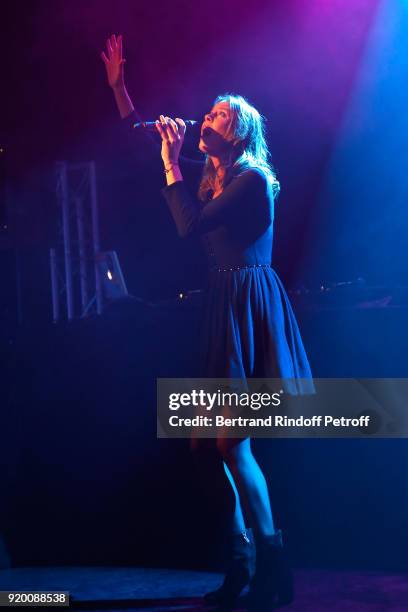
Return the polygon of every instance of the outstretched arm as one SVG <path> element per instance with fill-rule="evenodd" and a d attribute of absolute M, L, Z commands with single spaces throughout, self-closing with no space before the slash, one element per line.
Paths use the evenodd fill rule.
<path fill-rule="evenodd" d="M 121 117 L 123 119 L 130 115 L 134 110 L 133 104 L 126 89 L 124 78 L 124 65 L 126 61 L 123 57 L 123 40 L 121 34 L 117 37 L 113 34 L 106 42 L 106 52 L 101 52 L 101 57 L 105 65 L 109 86 L 112 88 L 117 106 Z"/>

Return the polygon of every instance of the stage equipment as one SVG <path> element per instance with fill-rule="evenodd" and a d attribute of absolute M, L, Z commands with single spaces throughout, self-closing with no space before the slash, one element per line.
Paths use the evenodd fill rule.
<path fill-rule="evenodd" d="M 323 282 L 318 286 L 308 287 L 300 286 L 288 291 L 291 298 L 297 306 L 307 309 L 345 309 L 407 308 L 408 304 L 408 285 L 404 284 L 396 285 L 373 285 L 368 283 L 361 277 L 354 280 L 331 282 Z"/>
<path fill-rule="evenodd" d="M 53 317 L 54 323 L 61 318 L 73 319 L 95 313 L 101 314 L 103 310 L 103 286 L 98 260 L 100 256 L 100 245 L 95 162 L 72 164 L 65 162 L 56 162 L 56 194 L 59 211 L 57 244 L 50 251 L 50 261 Z"/>
<path fill-rule="evenodd" d="M 98 268 L 102 281 L 103 297 L 110 302 L 128 296 L 128 292 L 116 251 L 98 253 L 95 258 L 97 268 Z"/>

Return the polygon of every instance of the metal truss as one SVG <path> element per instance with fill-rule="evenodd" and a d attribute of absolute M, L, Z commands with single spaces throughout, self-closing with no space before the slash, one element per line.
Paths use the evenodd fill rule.
<path fill-rule="evenodd" d="M 54 322 L 64 319 L 70 320 L 87 316 L 91 314 L 101 314 L 103 309 L 102 281 L 97 263 L 100 248 L 99 227 L 95 162 L 72 164 L 65 162 L 56 162 L 56 197 L 59 210 L 56 247 L 50 249 L 50 262 L 53 318 Z"/>

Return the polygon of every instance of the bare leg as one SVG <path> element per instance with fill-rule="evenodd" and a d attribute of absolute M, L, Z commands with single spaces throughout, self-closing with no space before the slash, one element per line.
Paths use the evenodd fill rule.
<path fill-rule="evenodd" d="M 232 520 L 232 531 L 237 534 L 245 532 L 246 528 L 245 521 L 238 492 L 232 475 L 225 461 L 223 464 L 225 472 L 232 488 L 235 498 L 233 519 Z"/>
<path fill-rule="evenodd" d="M 254 548 L 246 529 L 245 519 L 238 492 L 234 479 L 228 466 L 222 459 L 215 439 L 204 439 L 192 438 L 189 443 L 200 476 L 200 481 L 204 486 L 212 507 L 217 499 L 225 500 L 221 511 L 227 520 L 225 534 L 227 538 L 229 551 L 227 569 L 223 583 L 219 588 L 204 595 L 204 599 L 207 604 L 227 609 L 232 609 L 244 587 L 248 584 L 253 573 L 254 565 Z M 227 495 L 220 491 L 220 487 Z M 222 494 L 215 495 L 217 491 Z M 227 508 L 227 515 L 224 514 Z"/>
<path fill-rule="evenodd" d="M 263 538 L 275 534 L 275 530 L 267 485 L 264 475 L 252 452 L 249 438 L 240 439 L 218 438 L 217 447 L 230 471 L 244 509 L 250 519 L 255 538 Z"/>
<path fill-rule="evenodd" d="M 203 491 L 212 504 L 215 500 L 214 495 L 217 490 L 231 487 L 233 508 L 231 508 L 232 516 L 229 520 L 232 533 L 244 533 L 246 528 L 244 515 L 242 509 L 238 492 L 232 475 L 228 467 L 218 452 L 215 439 L 209 439 L 191 438 L 190 443 L 190 447 Z M 232 499 L 229 493 L 227 498 Z"/>

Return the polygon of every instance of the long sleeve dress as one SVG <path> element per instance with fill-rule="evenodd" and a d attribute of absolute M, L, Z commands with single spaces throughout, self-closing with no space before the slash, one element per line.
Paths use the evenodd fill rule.
<path fill-rule="evenodd" d="M 312 375 L 295 316 L 283 285 L 271 266 L 273 234 L 274 200 L 271 184 L 262 171 L 255 168 L 244 171 L 233 178 L 220 195 L 203 203 L 193 197 L 182 180 L 165 187 L 162 191 L 181 237 L 194 236 L 201 240 L 205 250 L 209 269 L 201 332 L 202 366 L 202 377 L 235 379 L 260 378 L 280 379 L 281 387 L 290 394 L 313 393 Z"/>

